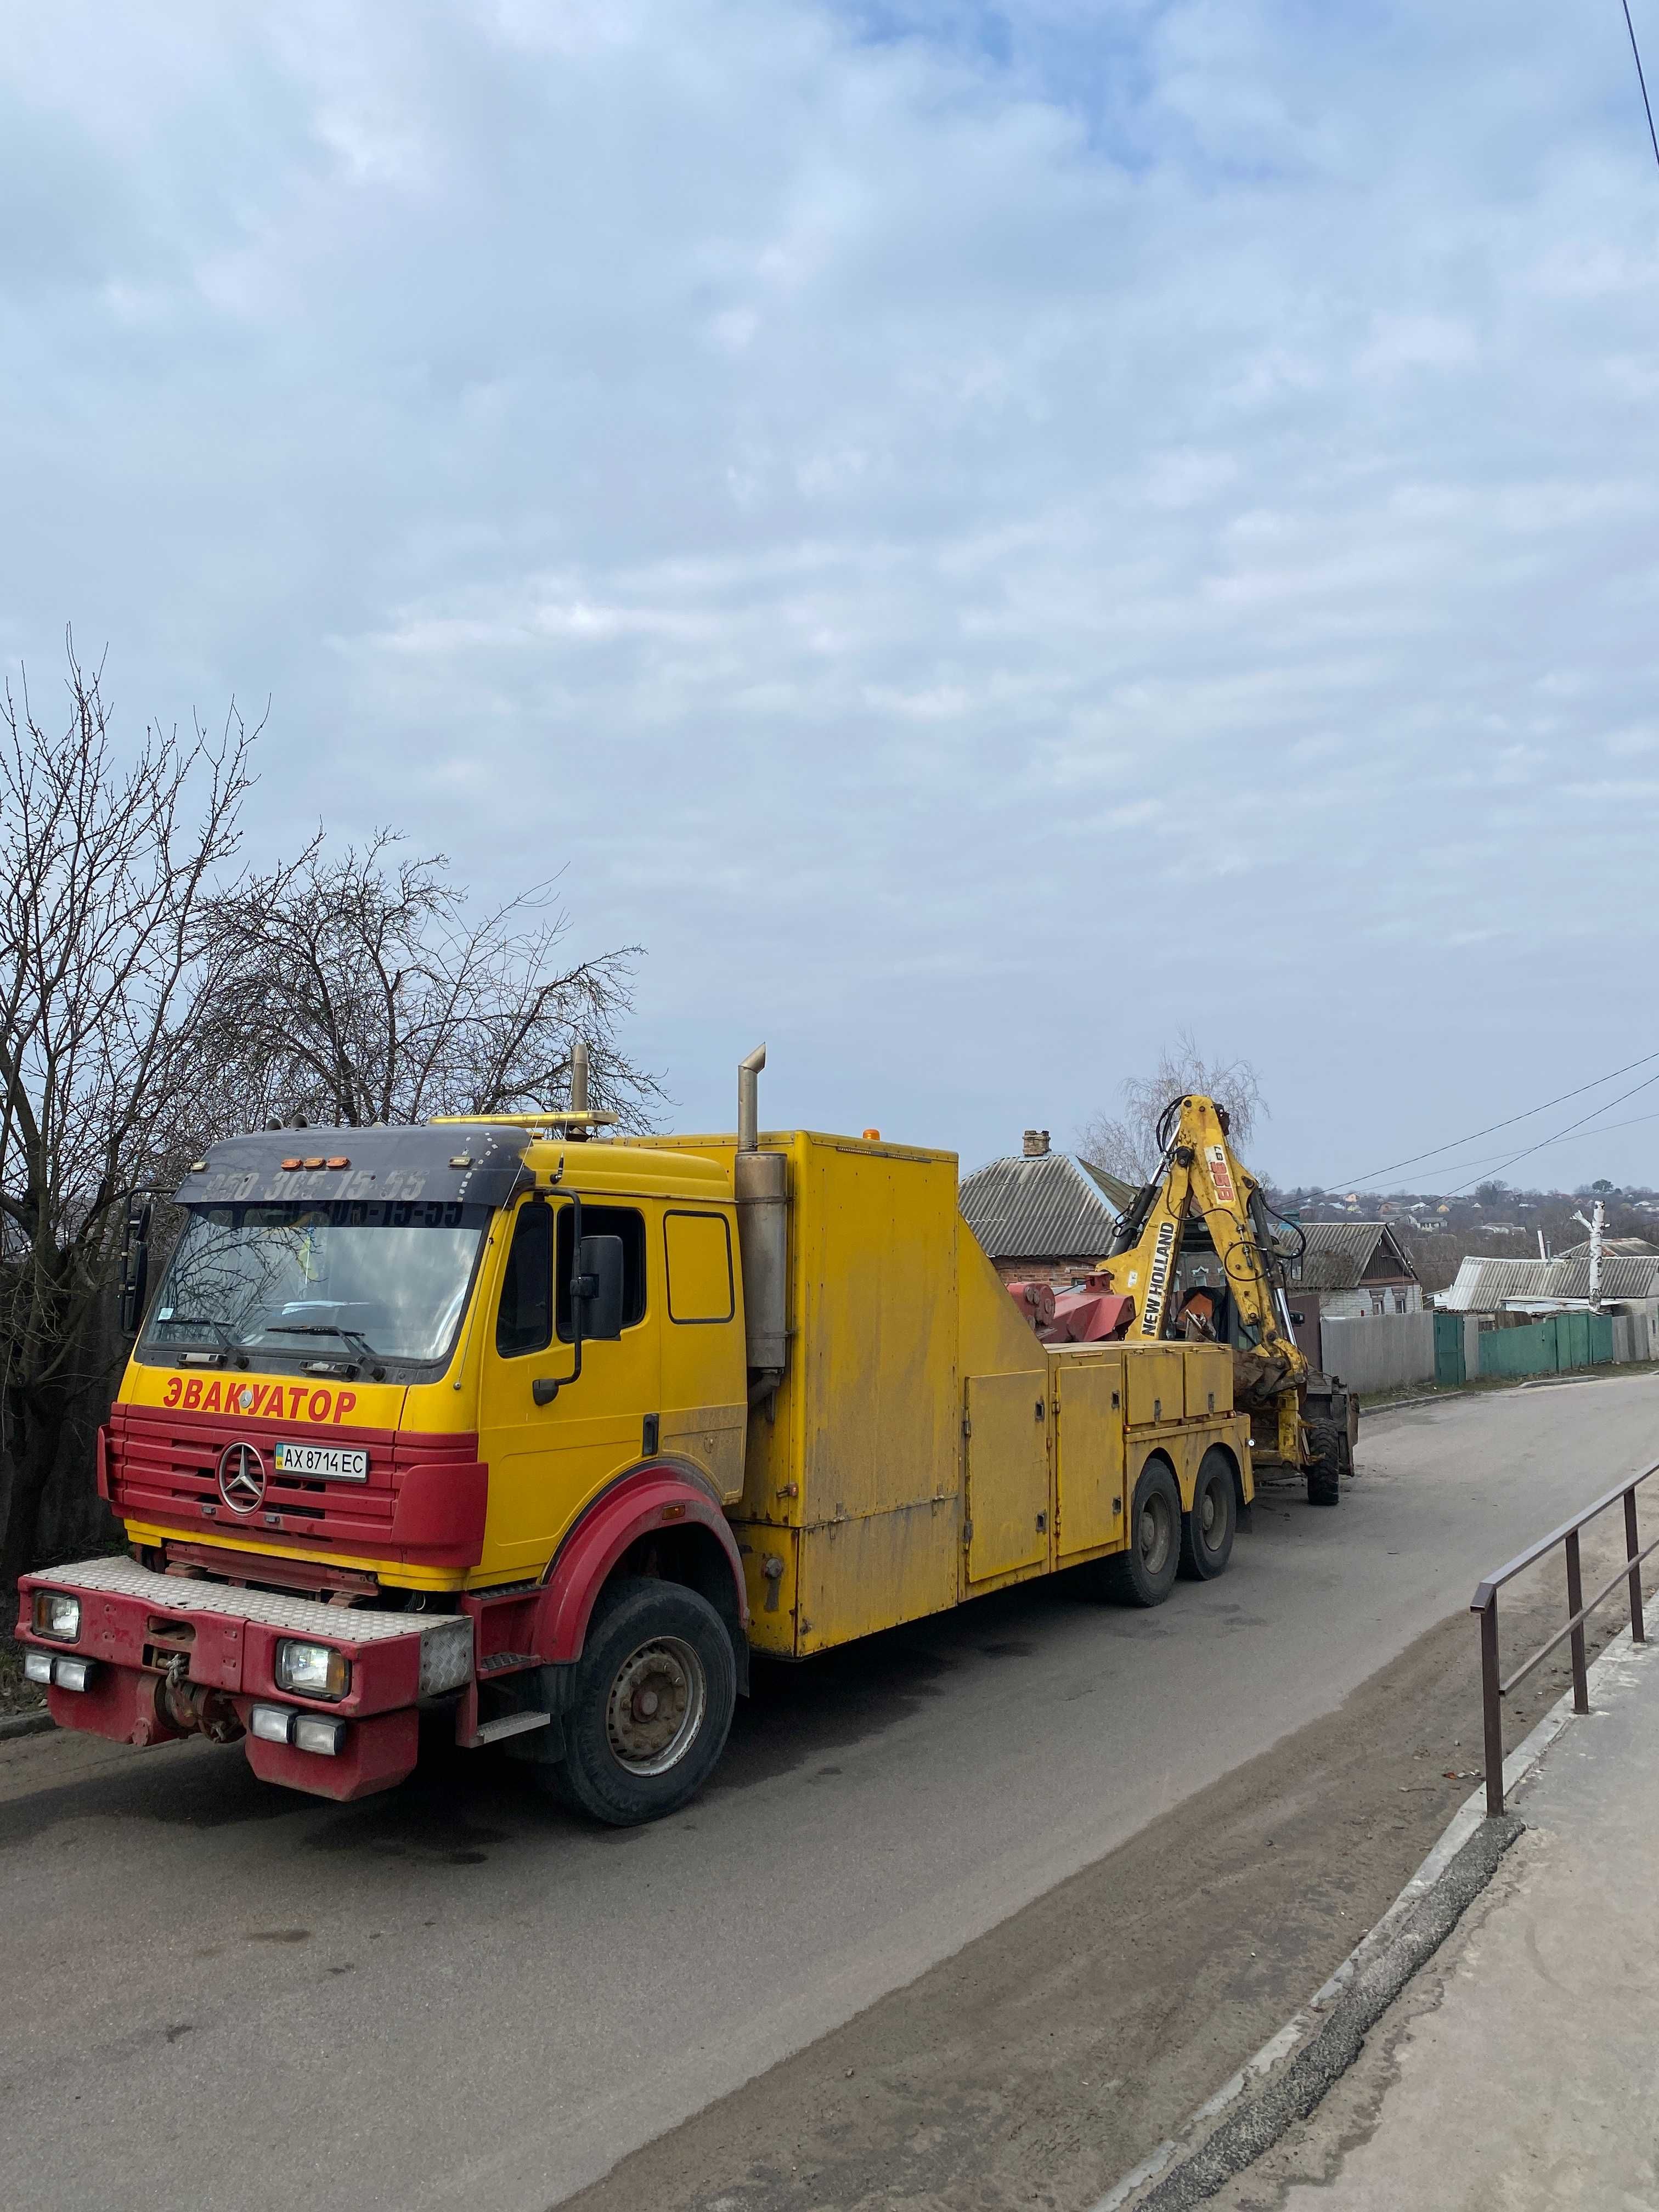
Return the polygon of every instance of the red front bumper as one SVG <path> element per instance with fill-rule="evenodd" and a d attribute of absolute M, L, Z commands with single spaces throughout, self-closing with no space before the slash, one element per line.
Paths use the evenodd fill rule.
<path fill-rule="evenodd" d="M 58 1723 L 143 1746 L 173 1740 L 200 1726 L 211 1733 L 249 1728 L 255 1704 L 346 1722 L 340 1748 L 332 1755 L 246 1735 L 249 1762 L 261 1778 L 341 1800 L 397 1784 L 416 1763 L 419 1699 L 464 1686 L 472 1676 L 472 1623 L 465 1615 L 422 1617 L 345 1610 L 298 1597 L 157 1574 L 126 1559 L 106 1559 L 21 1578 L 17 1635 L 27 1650 L 91 1663 L 83 1690 L 49 1686 L 48 1704 Z M 334 1702 L 307 1698 L 276 1686 L 276 1644 L 286 1638 L 325 1644 L 349 1657 L 352 1670 L 347 1695 Z M 33 1628 L 33 1595 L 40 1589 L 62 1592 L 80 1601 L 79 1632 L 72 1641 L 48 1639 Z"/>

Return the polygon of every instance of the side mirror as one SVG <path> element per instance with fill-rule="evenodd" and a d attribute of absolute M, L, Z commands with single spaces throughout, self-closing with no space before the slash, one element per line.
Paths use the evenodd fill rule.
<path fill-rule="evenodd" d="M 130 1201 L 123 1231 L 118 1279 L 119 1295 L 119 1327 L 124 1336 L 136 1338 L 142 1325 L 147 1293 L 152 1206 L 149 1200 L 136 1194 Z"/>
<path fill-rule="evenodd" d="M 623 1243 L 618 1236 L 584 1235 L 579 1242 L 576 1268 L 571 1280 L 571 1300 L 576 1334 L 580 1340 L 615 1340 L 622 1335 L 624 1308 Z"/>
<path fill-rule="evenodd" d="M 1304 1324 L 1305 1316 L 1303 1312 L 1292 1310 L 1289 1314 L 1289 1319 L 1292 1326 L 1299 1327 Z"/>

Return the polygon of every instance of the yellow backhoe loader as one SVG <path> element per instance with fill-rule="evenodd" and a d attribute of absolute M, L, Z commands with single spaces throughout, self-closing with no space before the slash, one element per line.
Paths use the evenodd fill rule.
<path fill-rule="evenodd" d="M 1259 1184 L 1231 1152 L 1226 1110 L 1210 1098 L 1194 1095 L 1172 1100 L 1158 1124 L 1161 1164 L 1153 1180 L 1127 1198 L 1113 1249 L 1102 1265 L 1110 1291 L 1133 1297 L 1135 1309 L 1125 1340 L 1186 1340 L 1224 1343 L 1232 1350 L 1236 1406 L 1250 1413 L 1255 1466 L 1285 1466 L 1304 1473 L 1310 1504 L 1335 1506 L 1342 1474 L 1352 1474 L 1358 1401 L 1339 1381 L 1314 1370 L 1295 1340 L 1288 1291 L 1301 1241 L 1296 1224 L 1280 1221 L 1280 1234 Z"/>

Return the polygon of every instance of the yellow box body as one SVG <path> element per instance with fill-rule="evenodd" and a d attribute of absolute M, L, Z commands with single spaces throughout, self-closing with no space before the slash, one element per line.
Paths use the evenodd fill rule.
<path fill-rule="evenodd" d="M 349 1443 L 354 1430 L 476 1437 L 489 1479 L 483 1556 L 468 1572 L 421 1570 L 397 1559 L 337 1558 L 396 1585 L 448 1589 L 522 1582 L 542 1575 L 587 1506 L 629 1468 L 667 1458 L 694 1472 L 723 1503 L 744 1562 L 755 1648 L 796 1658 L 951 1607 L 967 1597 L 1123 1549 L 1135 1484 L 1150 1456 L 1167 1458 L 1188 1510 L 1203 1453 L 1218 1443 L 1231 1453 L 1246 1503 L 1253 1494 L 1247 1419 L 1232 1412 L 1231 1358 L 1224 1348 L 1167 1345 L 1042 1346 L 1019 1313 L 958 1213 L 955 1155 L 800 1130 L 761 1138 L 788 1163 L 787 1360 L 776 1393 L 750 1407 L 732 1137 L 576 1142 L 536 1138 L 524 1160 L 555 1206 L 574 1190 L 587 1206 L 622 1208 L 642 1222 L 642 1308 L 617 1341 L 585 1343 L 581 1377 L 538 1405 L 534 1382 L 568 1377 L 569 1345 L 514 1358 L 497 1349 L 495 1317 L 520 1198 L 494 1218 L 447 1373 L 420 1386 L 360 1384 L 349 1419 L 325 1414 L 329 1440 Z M 127 1404 L 177 1404 L 178 1370 L 133 1359 L 119 1394 Z M 337 1555 L 240 1528 L 233 1536 L 208 1525 L 198 1540 L 313 1561 Z M 159 1545 L 179 1530 L 127 1521 L 133 1541 Z M 302 1391 L 292 1420 L 298 1435 L 317 1425 Z M 295 1379 L 237 1373 L 236 1389 Z"/>
<path fill-rule="evenodd" d="M 750 1412 L 743 1492 L 731 1516 L 744 1556 L 755 1648 L 796 1658 L 944 1609 L 972 1595 L 1126 1548 L 1129 1498 L 1148 1458 L 1169 1460 L 1188 1510 L 1203 1453 L 1218 1443 L 1232 1453 L 1246 1503 L 1253 1497 L 1247 1418 L 1232 1413 L 1231 1356 L 1224 1346 L 1043 1346 L 1022 1316 L 957 1211 L 957 1161 L 953 1154 L 803 1131 L 763 1134 L 762 1149 L 785 1152 L 789 1163 L 789 1363 L 774 1405 Z M 731 1170 L 732 1139 L 647 1139 L 655 1147 L 693 1150 Z"/>

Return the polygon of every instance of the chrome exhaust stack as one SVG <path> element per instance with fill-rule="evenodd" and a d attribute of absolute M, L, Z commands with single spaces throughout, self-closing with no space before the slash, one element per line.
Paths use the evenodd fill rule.
<path fill-rule="evenodd" d="M 739 1249 L 744 1283 L 749 1401 L 752 1406 L 773 1399 L 786 1370 L 787 1340 L 787 1158 L 783 1153 L 760 1151 L 758 1135 L 758 1076 L 767 1060 L 764 1044 L 748 1054 L 739 1064 L 737 1148 L 733 1165 Z"/>

